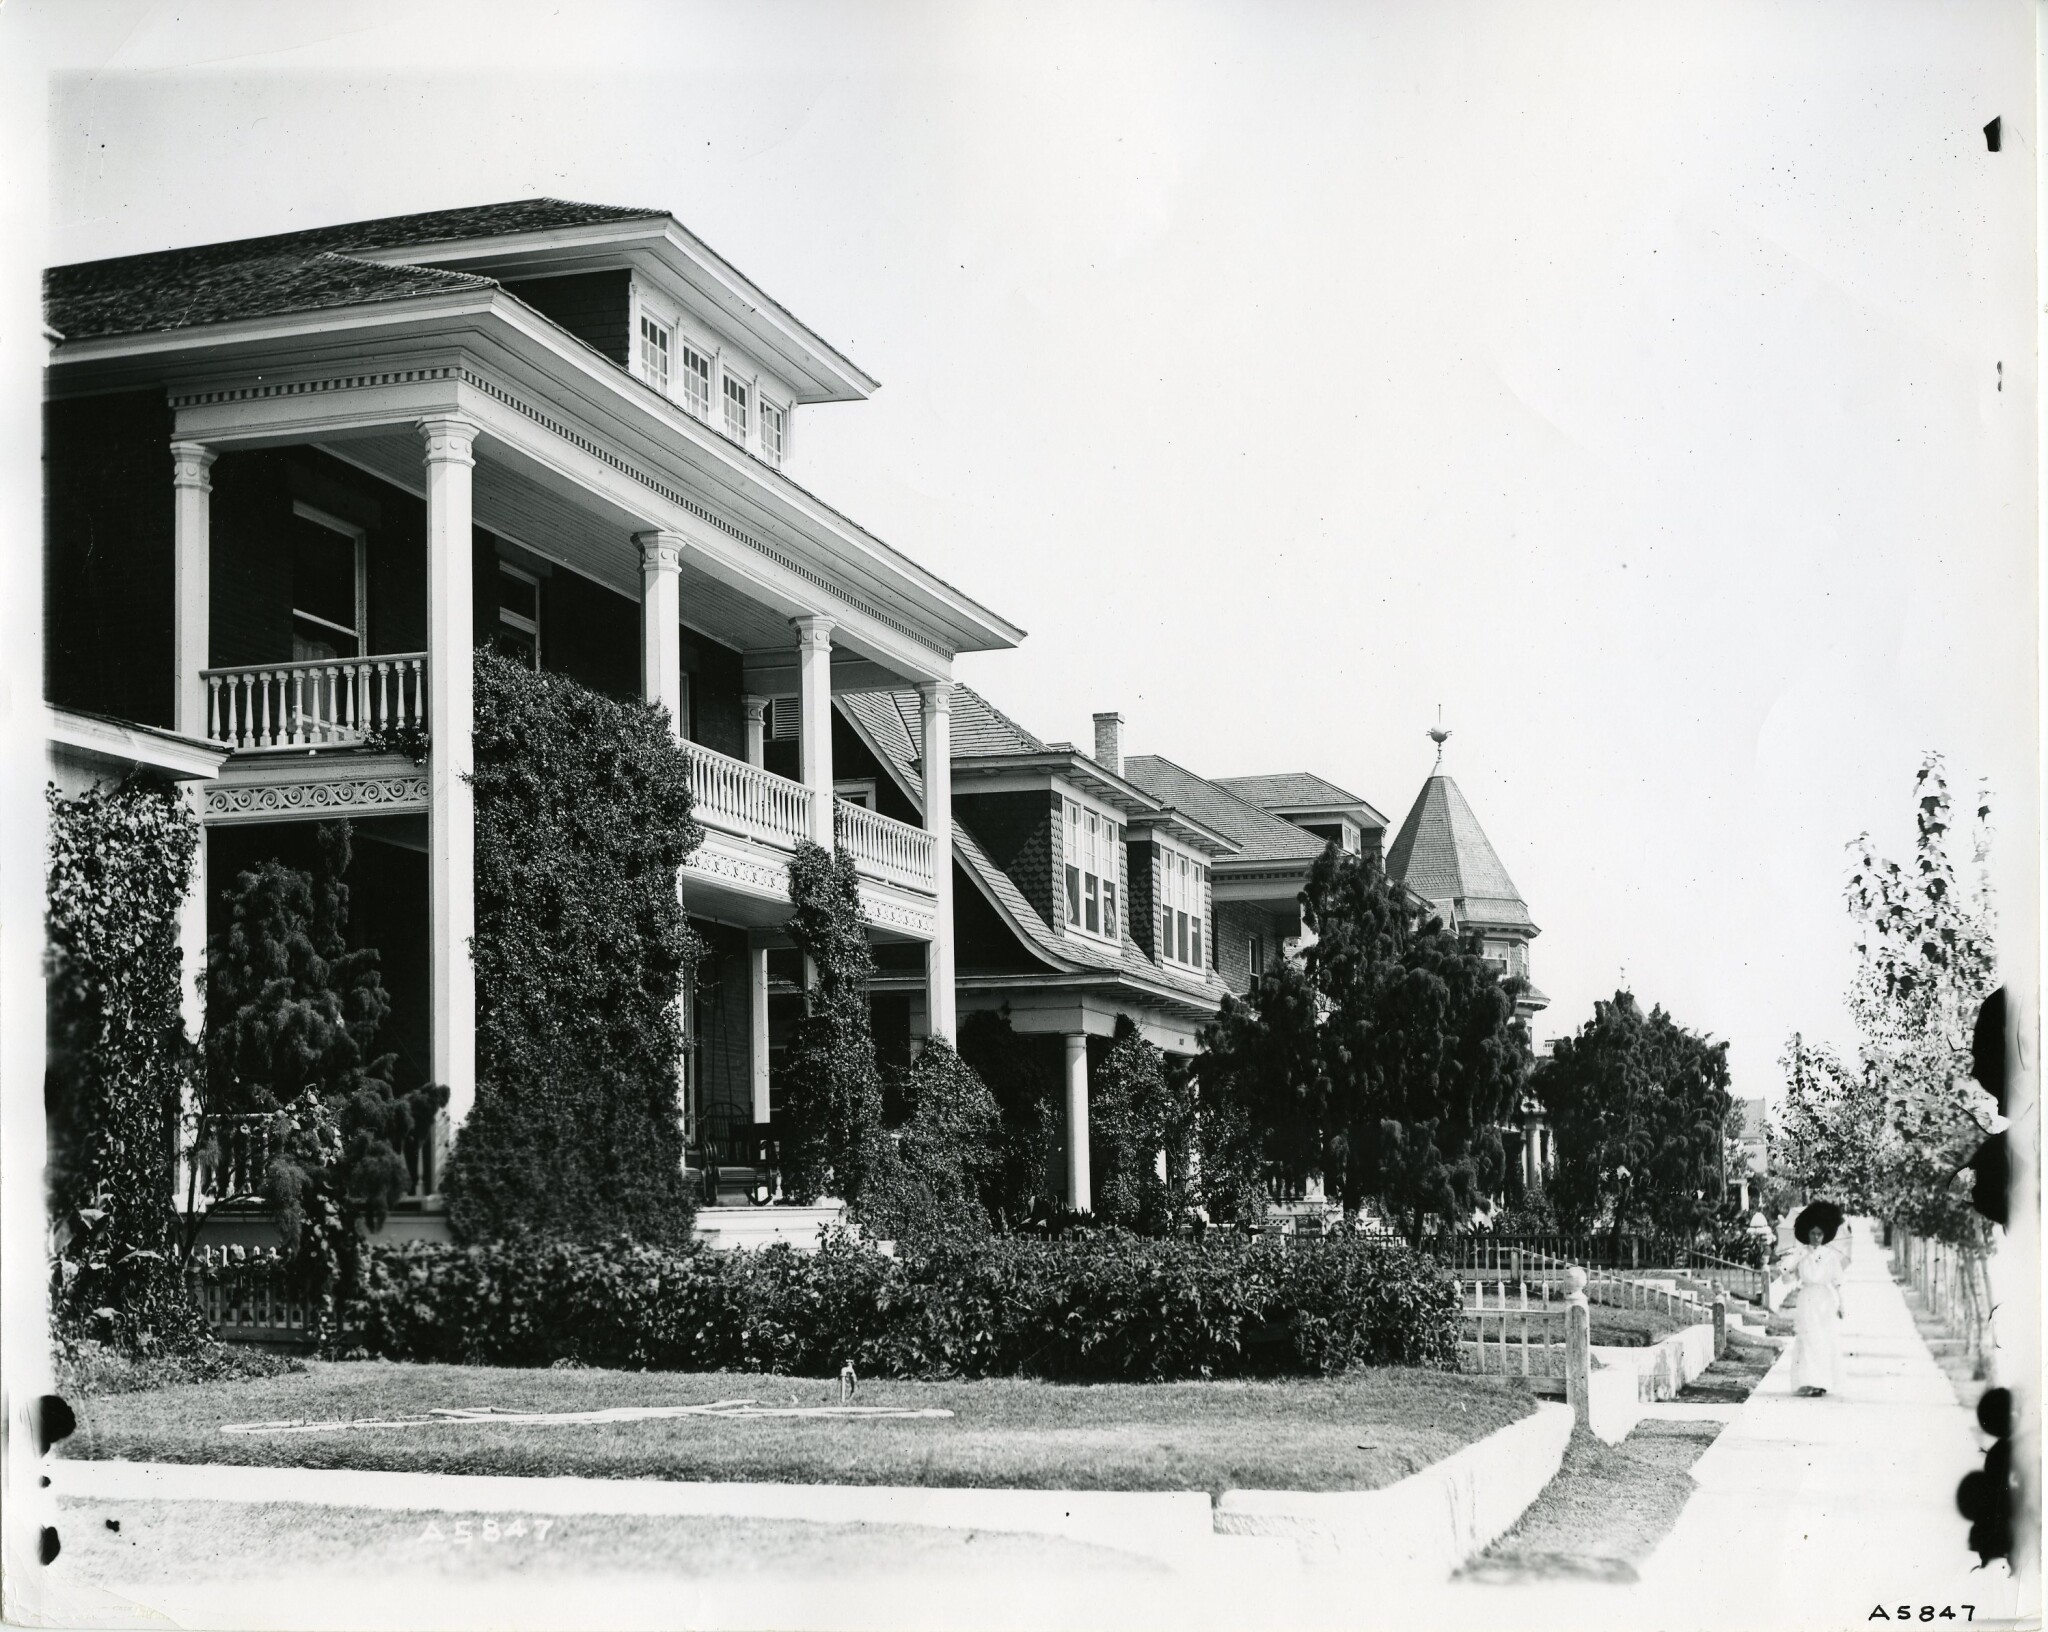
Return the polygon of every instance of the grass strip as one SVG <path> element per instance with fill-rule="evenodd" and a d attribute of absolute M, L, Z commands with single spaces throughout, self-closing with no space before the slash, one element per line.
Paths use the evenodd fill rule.
<path fill-rule="evenodd" d="M 1069 1385 L 1017 1379 L 862 1383 L 858 1403 L 952 1410 L 951 1419 L 730 1419 L 703 1417 L 526 1427 L 470 1422 L 273 1436 L 222 1432 L 228 1424 L 407 1416 L 455 1406 L 550 1412 L 749 1398 L 765 1404 L 831 1404 L 839 1397 L 837 1383 L 754 1374 L 533 1370 L 362 1362 L 312 1362 L 304 1373 L 83 1399 L 65 1454 L 92 1458 L 506 1475 L 1113 1490 L 1370 1489 L 1387 1486 L 1528 1414 L 1534 1402 L 1521 1380 L 1391 1368 L 1320 1380 Z"/>

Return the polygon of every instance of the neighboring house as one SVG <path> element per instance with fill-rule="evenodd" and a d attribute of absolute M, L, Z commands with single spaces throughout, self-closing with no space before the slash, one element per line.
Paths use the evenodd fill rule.
<path fill-rule="evenodd" d="M 710 949 L 689 1013 L 688 1110 L 732 1094 L 754 1122 L 770 1115 L 768 952 L 789 912 L 786 863 L 802 838 L 852 850 L 870 934 L 921 998 L 928 1030 L 954 1032 L 951 872 L 934 854 L 955 828 L 943 775 L 911 818 L 836 795 L 834 702 L 869 694 L 945 764 L 953 658 L 1016 645 L 1022 631 L 921 568 L 791 480 L 799 406 L 865 399 L 877 383 L 664 212 L 541 199 L 380 220 L 61 267 L 48 272 L 46 651 L 50 736 L 73 781 L 144 764 L 191 787 L 205 837 L 186 932 L 188 968 L 199 968 L 208 914 L 222 914 L 220 884 L 265 855 L 303 861 L 320 818 L 356 821 L 351 935 L 381 950 L 401 1086 L 447 1084 L 451 1130 L 474 1103 L 472 652 L 479 643 L 609 693 L 663 703 L 687 745 L 704 839 L 681 879 L 686 906 Z M 1113 788 L 1073 773 L 1074 796 L 1124 818 Z M 414 1221 L 434 1211 L 435 1153 L 423 1154 Z"/>
<path fill-rule="evenodd" d="M 1758 1204 L 1763 1182 L 1770 1174 L 1768 1109 L 1763 1096 L 1735 1099 L 1728 1118 L 1725 1137 L 1727 1160 L 1726 1181 L 1736 1189 L 1736 1198 L 1741 1211 L 1748 1212 Z"/>

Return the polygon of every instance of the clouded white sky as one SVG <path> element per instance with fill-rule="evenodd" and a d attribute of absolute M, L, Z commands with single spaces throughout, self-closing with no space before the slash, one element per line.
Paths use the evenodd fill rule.
<path fill-rule="evenodd" d="M 1539 1038 L 1575 1027 L 1618 981 L 1732 1043 L 1737 1091 L 1776 1093 L 1786 1033 L 1846 1037 L 1843 844 L 1866 827 L 1903 852 L 1921 750 L 1942 749 L 1958 784 L 1992 781 L 2007 937 L 2034 936 L 2037 841 L 2033 15 L 2027 4 L 1311 4 L 851 5 L 43 3 L 0 13 L 19 86 L 49 67 L 44 264 L 535 194 L 668 208 L 885 383 L 873 401 L 800 413 L 792 474 L 1031 633 L 1019 652 L 964 659 L 960 675 L 1043 736 L 1089 742 L 1093 709 L 1123 710 L 1127 745 L 1214 776 L 1313 768 L 1401 819 L 1430 768 L 1436 708 L 1455 732 L 1446 758 L 1538 920 Z"/>

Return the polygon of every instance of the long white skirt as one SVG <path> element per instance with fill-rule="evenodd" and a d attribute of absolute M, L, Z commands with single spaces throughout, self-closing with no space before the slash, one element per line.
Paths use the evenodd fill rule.
<path fill-rule="evenodd" d="M 1795 1339 L 1792 1382 L 1795 1388 L 1816 1387 L 1838 1392 L 1840 1385 L 1841 1341 L 1838 1290 L 1823 1279 L 1801 1282 L 1795 1314 Z"/>

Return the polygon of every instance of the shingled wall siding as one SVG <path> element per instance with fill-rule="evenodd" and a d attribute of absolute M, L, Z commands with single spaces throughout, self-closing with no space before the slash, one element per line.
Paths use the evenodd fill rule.
<path fill-rule="evenodd" d="M 620 270 L 507 282 L 503 287 L 575 336 L 623 367 L 630 363 L 630 273 Z"/>
<path fill-rule="evenodd" d="M 44 564 L 45 694 L 55 704 L 163 727 L 173 724 L 174 515 L 171 412 L 160 390 L 56 401 L 45 409 L 46 525 Z"/>
<path fill-rule="evenodd" d="M 1064 930 L 1064 899 L 1056 884 L 1059 861 L 1059 796 L 1045 789 L 1010 793 L 953 794 L 953 813 L 1057 934 Z"/>
<path fill-rule="evenodd" d="M 1151 958 L 1158 962 L 1158 917 L 1157 846 L 1148 841 L 1125 844 L 1125 894 L 1130 932 L 1137 945 Z"/>
<path fill-rule="evenodd" d="M 1250 903 L 1224 903 L 1214 907 L 1216 967 L 1231 992 L 1241 995 L 1250 990 L 1249 940 L 1255 934 L 1262 940 L 1267 968 L 1282 955 L 1281 940 L 1297 933 L 1294 914 L 1278 915 Z"/>

